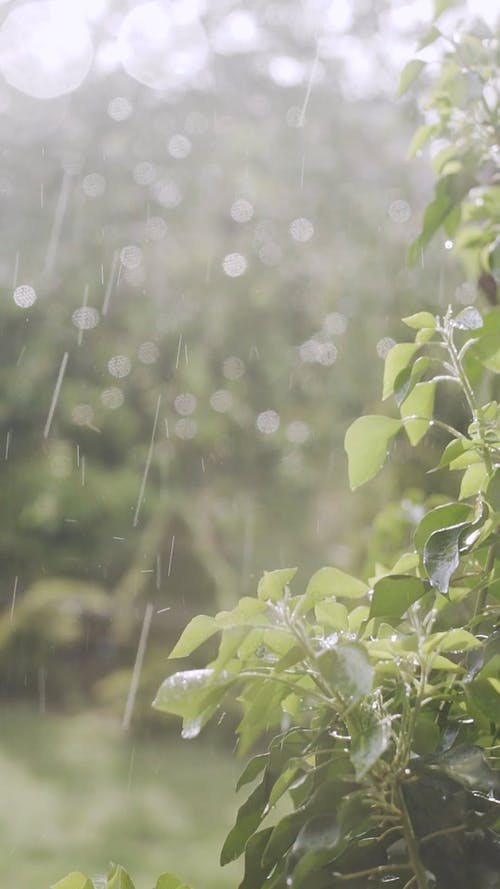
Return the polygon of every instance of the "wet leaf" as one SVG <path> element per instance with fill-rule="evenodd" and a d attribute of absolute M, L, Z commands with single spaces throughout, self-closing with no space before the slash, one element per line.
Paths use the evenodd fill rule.
<path fill-rule="evenodd" d="M 345 438 L 345 447 L 348 457 L 349 478 L 351 489 L 355 489 L 373 477 L 384 464 L 390 443 L 402 427 L 402 421 L 388 417 L 368 415 L 355 420 L 347 431 Z"/>
<path fill-rule="evenodd" d="M 435 651 L 458 652 L 466 651 L 473 648 L 480 646 L 480 641 L 474 636 L 466 630 L 461 628 L 455 628 L 448 631 L 439 632 L 431 634 L 426 638 L 423 644 L 423 651 L 427 654 Z"/>
<path fill-rule="evenodd" d="M 401 416 L 404 422 L 404 426 L 411 444 L 414 446 L 418 444 L 429 428 L 429 421 L 433 418 L 436 383 L 432 381 L 417 384 L 403 402 L 400 408 Z M 409 419 L 412 417 L 417 417 L 420 419 Z"/>
<path fill-rule="evenodd" d="M 320 568 L 310 579 L 303 600 L 300 605 L 299 612 L 304 613 L 323 600 L 335 597 L 347 599 L 359 599 L 366 595 L 369 589 L 366 583 L 351 575 L 335 567 L 327 567 Z"/>
<path fill-rule="evenodd" d="M 384 366 L 383 389 L 383 401 L 394 392 L 394 388 L 397 380 L 402 371 L 407 368 L 419 348 L 418 344 L 412 343 L 401 343 L 393 346 L 389 351 L 386 357 Z"/>
<path fill-rule="evenodd" d="M 226 674 L 215 675 L 213 669 L 201 669 L 177 672 L 165 680 L 162 684 L 153 703 L 155 709 L 187 718 L 194 718 L 209 705 L 222 696 L 229 685 L 234 682 L 236 677 L 231 677 Z"/>
<path fill-rule="evenodd" d="M 496 373 L 500 373 L 500 333 L 493 333 L 481 337 L 471 350 L 481 363 L 490 370 Z"/>
<path fill-rule="evenodd" d="M 468 306 L 459 313 L 456 317 L 451 320 L 451 325 L 461 330 L 477 330 L 483 327 L 483 319 L 481 313 L 473 306 Z"/>
<path fill-rule="evenodd" d="M 473 513 L 471 507 L 466 504 L 455 502 L 451 502 L 437 507 L 427 512 L 420 522 L 415 532 L 414 540 L 416 549 L 422 551 L 427 540 L 433 532 L 462 522 L 466 524 L 471 521 Z"/>
<path fill-rule="evenodd" d="M 314 610 L 316 619 L 321 625 L 331 629 L 344 631 L 348 629 L 348 612 L 346 607 L 341 603 L 327 600 L 323 600 L 316 605 Z"/>
<path fill-rule="evenodd" d="M 281 569 L 265 572 L 259 582 L 257 590 L 257 595 L 259 599 L 264 600 L 279 601 L 283 596 L 284 589 L 291 581 L 297 572 L 298 568 L 291 568 L 287 569 Z"/>
<path fill-rule="evenodd" d="M 387 575 L 375 583 L 373 591 L 373 596 L 370 609 L 370 618 L 378 618 L 389 621 L 394 620 L 399 620 L 411 605 L 426 593 L 427 587 L 423 580 L 412 575 Z"/>
<path fill-rule="evenodd" d="M 87 876 L 80 872 L 71 872 L 61 880 L 51 886 L 51 889 L 94 889 L 93 883 Z"/>
<path fill-rule="evenodd" d="M 226 838 L 221 852 L 220 863 L 223 866 L 239 857 L 243 852 L 247 842 L 262 821 L 268 798 L 265 777 L 238 811 L 236 822 Z"/>
<path fill-rule="evenodd" d="M 355 770 L 355 775 L 358 780 L 362 779 L 387 749 L 391 734 L 391 725 L 390 720 L 378 717 L 370 710 L 366 710 L 361 716 L 356 734 L 353 734 L 350 758 Z"/>
<path fill-rule="evenodd" d="M 401 319 L 407 326 L 413 329 L 429 328 L 434 329 L 436 328 L 436 317 L 429 312 L 425 311 L 421 311 L 405 317 Z"/>
<path fill-rule="evenodd" d="M 184 630 L 169 656 L 172 659 L 176 658 L 187 657 L 203 643 L 219 630 L 214 618 L 206 615 L 196 615 L 189 623 Z"/>
<path fill-rule="evenodd" d="M 167 873 L 161 875 L 158 879 L 156 884 L 155 889 L 189 889 L 188 885 L 181 880 L 175 876 Z"/>
<path fill-rule="evenodd" d="M 430 359 L 425 356 L 421 356 L 415 360 L 412 366 L 404 369 L 398 376 L 394 385 L 394 397 L 398 408 L 413 390 L 431 364 Z"/>
<path fill-rule="evenodd" d="M 395 96 L 398 98 L 405 94 L 417 78 L 422 70 L 425 66 L 425 62 L 418 59 L 411 59 L 404 67 L 401 73 L 398 88 Z"/>
<path fill-rule="evenodd" d="M 317 657 L 317 662 L 319 670 L 336 694 L 342 698 L 344 702 L 351 704 L 357 701 L 370 692 L 372 685 L 374 672 L 365 647 L 360 643 L 340 643 L 321 652 Z"/>
<path fill-rule="evenodd" d="M 262 754 L 259 754 L 251 758 L 241 775 L 236 786 L 236 790 L 238 790 L 243 786 L 253 781 L 265 768 L 269 761 L 269 753 Z"/>
<path fill-rule="evenodd" d="M 484 463 L 480 462 L 469 466 L 466 470 L 462 478 L 459 495 L 459 499 L 466 499 L 478 495 L 478 493 L 483 492 L 487 484 L 489 477 L 489 473 Z"/>
<path fill-rule="evenodd" d="M 425 543 L 423 557 L 424 563 L 431 585 L 442 593 L 447 593 L 451 578 L 459 564 L 459 543 L 464 530 L 469 527 L 469 523 L 459 523 L 459 524 L 433 532 Z"/>
<path fill-rule="evenodd" d="M 485 717 L 493 723 L 500 724 L 500 679 L 497 677 L 492 677 L 478 678 L 467 684 L 465 691 L 468 702 L 478 708 Z"/>
<path fill-rule="evenodd" d="M 245 848 L 244 867 L 244 878 L 237 889 L 261 889 L 271 869 L 271 865 L 266 864 L 263 858 L 263 854 L 273 830 L 273 828 L 269 827 L 258 832 L 251 836 L 247 843 Z"/>
<path fill-rule="evenodd" d="M 126 871 L 121 865 L 113 864 L 107 878 L 107 889 L 135 889 L 134 885 L 130 877 Z"/>
<path fill-rule="evenodd" d="M 289 849 L 296 838 L 298 833 L 308 816 L 304 811 L 297 810 L 283 817 L 273 829 L 266 847 L 263 854 L 263 862 L 266 864 L 273 864 L 281 859 Z"/>
<path fill-rule="evenodd" d="M 485 792 L 492 791 L 500 791 L 500 774 L 491 769 L 487 762 L 483 750 L 477 745 L 461 745 L 441 755 L 437 761 L 440 767 L 447 775 L 471 788 Z"/>

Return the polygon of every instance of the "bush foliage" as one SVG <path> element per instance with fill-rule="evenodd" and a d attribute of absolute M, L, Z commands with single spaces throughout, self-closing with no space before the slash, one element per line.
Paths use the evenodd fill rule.
<path fill-rule="evenodd" d="M 332 565 L 317 570 L 304 587 L 296 581 L 296 567 L 265 572 L 254 597 L 244 596 L 232 610 L 194 617 L 183 632 L 170 658 L 187 658 L 212 637 L 219 640 L 217 654 L 204 668 L 180 670 L 167 678 L 160 688 L 153 706 L 183 719 L 183 737 L 194 738 L 212 716 L 221 712 L 227 698 L 237 696 L 243 713 L 237 730 L 241 753 L 259 750 L 246 764 L 237 788 L 252 787 L 222 848 L 221 864 L 243 856 L 245 872 L 239 889 L 330 889 L 392 886 L 396 889 L 490 889 L 500 886 L 500 422 L 500 408 L 495 396 L 500 365 L 500 307 L 482 312 L 474 304 L 458 310 L 419 311 L 403 319 L 413 338 L 393 346 L 385 360 L 382 397 L 393 402 L 391 413 L 359 417 L 344 436 L 351 488 L 365 484 L 380 471 L 395 438 L 403 436 L 415 447 L 429 434 L 441 451 L 435 469 L 459 479 L 455 500 L 434 492 L 421 509 L 414 509 L 412 538 L 390 566 L 379 561 L 371 577 L 359 579 Z M 421 232 L 409 251 L 413 262 L 440 227 L 493 304 L 499 277 L 498 116 L 498 39 L 484 26 L 476 25 L 447 41 L 439 73 L 430 95 L 431 120 L 414 136 L 412 153 L 429 140 L 442 140 L 433 161 L 437 179 L 434 198 L 425 213 Z M 441 408 L 449 391 L 458 392 L 464 417 L 454 427 Z M 418 57 L 404 69 L 399 91 L 403 93 L 424 70 L 425 60 Z M 132 889 L 130 878 L 117 866 L 108 877 L 107 887 Z M 72 874 L 56 889 L 92 889 L 84 875 Z M 436 20 L 420 45 L 424 48 L 443 40 Z M 157 889 L 176 889 L 183 884 L 166 874 L 158 880 Z"/>

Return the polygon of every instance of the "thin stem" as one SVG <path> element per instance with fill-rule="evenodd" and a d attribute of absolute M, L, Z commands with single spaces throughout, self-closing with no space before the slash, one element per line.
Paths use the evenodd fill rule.
<path fill-rule="evenodd" d="M 494 566 L 496 551 L 496 547 L 493 543 L 488 550 L 484 571 L 487 578 L 487 582 L 483 588 L 479 591 L 475 609 L 474 616 L 481 614 L 484 610 L 489 589 L 489 576 Z"/>
<path fill-rule="evenodd" d="M 343 881 L 348 881 L 367 876 L 374 876 L 386 874 L 394 874 L 412 869 L 410 864 L 403 864 L 397 865 L 382 865 L 346 874 L 342 874 L 335 872 L 333 875 L 336 880 Z"/>
<path fill-rule="evenodd" d="M 433 832 L 420 839 L 420 844 L 422 844 L 440 836 L 444 836 L 462 831 L 465 829 L 465 824 L 460 824 L 450 828 L 443 828 L 439 830 Z"/>
<path fill-rule="evenodd" d="M 411 865 L 413 869 L 416 882 L 417 889 L 429 889 L 427 875 L 419 854 L 418 841 L 415 835 L 409 813 L 406 804 L 403 791 L 401 785 L 398 783 L 395 788 L 396 795 L 401 812 L 403 830 Z"/>

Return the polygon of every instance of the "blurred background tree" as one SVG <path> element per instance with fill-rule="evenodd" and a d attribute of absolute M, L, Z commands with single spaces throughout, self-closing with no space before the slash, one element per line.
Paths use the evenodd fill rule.
<path fill-rule="evenodd" d="M 416 38 L 427 33 L 432 11 L 426 3 L 256 2 L 249 9 L 230 2 L 94 2 L 65 12 L 63 3 L 3 3 L 0 36 L 1 101 L 4 123 L 0 192 L 4 222 L 0 262 L 1 300 L 1 589 L 0 650 L 3 696 L 41 698 L 52 706 L 124 705 L 146 604 L 154 608 L 142 679 L 144 708 L 164 671 L 165 650 L 191 614 L 231 605 L 265 569 L 296 561 L 306 575 L 320 562 L 358 568 L 378 505 L 394 495 L 410 513 L 432 463 L 432 435 L 424 463 L 402 446 L 395 466 L 366 492 L 348 500 L 342 439 L 348 422 L 380 399 L 373 364 L 401 334 L 398 318 L 426 302 L 433 309 L 476 299 L 472 273 L 466 281 L 443 236 L 437 239 L 418 272 L 406 266 L 405 251 L 416 236 L 432 183 L 427 159 L 407 164 L 406 149 L 420 116 L 415 89 L 396 102 L 395 79 Z M 35 26 L 45 36 L 34 49 L 28 39 Z"/>

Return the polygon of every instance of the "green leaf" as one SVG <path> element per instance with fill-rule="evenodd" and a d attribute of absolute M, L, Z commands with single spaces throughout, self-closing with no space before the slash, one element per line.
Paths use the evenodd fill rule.
<path fill-rule="evenodd" d="M 451 175 L 444 177 L 437 182 L 435 190 L 435 197 L 427 207 L 425 211 L 421 232 L 408 249 L 407 261 L 410 265 L 414 265 L 423 249 L 443 223 L 455 204 L 460 200 L 461 194 L 456 194 L 456 189 L 453 188 L 455 176 Z"/>
<path fill-rule="evenodd" d="M 423 651 L 428 654 L 435 651 L 456 652 L 461 652 L 480 647 L 480 640 L 464 629 L 460 628 L 455 628 L 448 631 L 438 632 L 430 634 L 425 640 L 423 644 Z"/>
<path fill-rule="evenodd" d="M 258 754 L 251 758 L 241 775 L 236 786 L 236 790 L 238 790 L 243 786 L 253 781 L 265 768 L 269 761 L 269 753 L 262 754 Z"/>
<path fill-rule="evenodd" d="M 384 753 L 388 746 L 391 735 L 391 723 L 389 719 L 379 717 L 371 710 L 366 709 L 359 715 L 356 732 L 352 738 L 352 742 L 350 758 L 355 770 L 356 780 L 361 780 Z"/>
<path fill-rule="evenodd" d="M 155 889 L 189 889 L 189 887 L 181 880 L 175 876 L 168 873 L 163 873 L 158 879 L 156 884 Z"/>
<path fill-rule="evenodd" d="M 458 457 L 468 451 L 472 450 L 475 446 L 474 442 L 466 438 L 458 438 L 452 440 L 446 445 L 439 462 L 435 468 L 438 469 L 445 467 L 454 461 Z"/>
<path fill-rule="evenodd" d="M 402 426 L 402 421 L 388 417 L 368 415 L 359 418 L 348 428 L 345 438 L 345 447 L 348 457 L 349 477 L 351 489 L 355 489 L 376 475 L 384 463 L 391 442 Z"/>
<path fill-rule="evenodd" d="M 362 644 L 355 642 L 351 643 L 340 643 L 333 647 L 323 650 L 317 657 L 317 664 L 321 673 L 335 693 L 341 697 L 345 703 L 352 704 L 365 696 L 371 691 L 374 673 L 366 649 Z"/>
<path fill-rule="evenodd" d="M 153 703 L 155 709 L 187 718 L 192 718 L 196 716 L 216 700 L 222 697 L 228 686 L 238 678 L 224 674 L 216 676 L 213 669 L 201 669 L 178 672 L 167 678 L 162 684 Z"/>
<path fill-rule="evenodd" d="M 254 597 L 244 596 L 239 600 L 237 605 L 230 611 L 222 611 L 216 614 L 215 621 L 218 627 L 225 629 L 246 627 L 262 623 L 262 616 L 267 607 L 265 602 L 259 600 Z"/>
<path fill-rule="evenodd" d="M 461 745 L 443 754 L 434 760 L 445 773 L 468 788 L 485 793 L 500 791 L 500 774 L 489 767 L 483 751 L 478 745 Z"/>
<path fill-rule="evenodd" d="M 370 609 L 370 618 L 378 618 L 389 622 L 400 619 L 410 606 L 427 592 L 426 584 L 419 578 L 409 575 L 387 575 L 375 583 L 373 591 L 373 596 Z"/>
<path fill-rule="evenodd" d="M 274 828 L 270 827 L 258 832 L 251 836 L 247 843 L 245 848 L 244 869 L 244 878 L 237 889 L 260 889 L 265 883 L 267 877 L 271 869 L 271 865 L 265 865 L 263 858 L 263 854 Z"/>
<path fill-rule="evenodd" d="M 217 632 L 218 628 L 214 618 L 206 615 L 196 615 L 188 624 L 184 630 L 169 656 L 171 659 L 190 656 L 189 655 L 195 650 L 204 642 Z"/>
<path fill-rule="evenodd" d="M 436 317 L 429 312 L 425 311 L 422 311 L 402 318 L 402 321 L 410 328 L 418 330 L 424 328 L 436 329 Z"/>
<path fill-rule="evenodd" d="M 462 521 L 448 527 L 442 527 L 431 534 L 424 544 L 423 561 L 428 574 L 431 585 L 442 593 L 448 593 L 450 580 L 459 563 L 461 542 L 466 533 L 473 528 L 473 523 L 469 521 Z"/>
<path fill-rule="evenodd" d="M 465 688 L 467 700 L 476 707 L 487 719 L 496 724 L 500 724 L 500 679 L 496 677 L 486 677 L 484 678 L 479 678 L 467 684 Z"/>
<path fill-rule="evenodd" d="M 404 67 L 401 73 L 398 88 L 396 94 L 396 98 L 398 98 L 405 94 L 417 78 L 424 67 L 426 63 L 418 59 L 411 59 Z"/>
<path fill-rule="evenodd" d="M 383 388 L 383 400 L 393 394 L 396 382 L 401 372 L 407 368 L 418 349 L 420 345 L 413 343 L 400 343 L 394 345 L 387 354 L 384 365 Z"/>
<path fill-rule="evenodd" d="M 448 9 L 459 5 L 460 0 L 434 0 L 434 15 L 433 17 L 435 21 L 439 17 Z"/>
<path fill-rule="evenodd" d="M 458 329 L 463 330 L 477 330 L 483 327 L 483 319 L 481 313 L 473 306 L 468 306 L 461 311 L 456 317 L 452 319 L 451 324 Z"/>
<path fill-rule="evenodd" d="M 304 811 L 298 810 L 283 817 L 275 826 L 263 854 L 263 863 L 272 865 L 281 860 L 294 841 L 307 816 Z"/>
<path fill-rule="evenodd" d="M 418 44 L 418 49 L 420 50 L 426 47 L 434 42 L 442 36 L 442 35 L 438 28 L 432 25 L 420 40 Z"/>
<path fill-rule="evenodd" d="M 403 402 L 418 383 L 431 364 L 431 360 L 426 356 L 421 356 L 415 360 L 411 367 L 407 367 L 400 373 L 396 379 L 394 387 L 394 396 L 397 406 L 400 407 Z"/>
<path fill-rule="evenodd" d="M 262 821 L 268 798 L 265 778 L 255 789 L 238 811 L 236 822 L 226 838 L 221 852 L 220 863 L 223 866 L 239 857 L 243 852 L 247 842 Z"/>
<path fill-rule="evenodd" d="M 51 889 L 94 889 L 93 883 L 87 876 L 80 872 L 71 872 L 66 876 L 55 884 L 52 884 Z"/>
<path fill-rule="evenodd" d="M 500 333 L 495 333 L 481 337 L 471 350 L 483 365 L 495 373 L 500 373 Z"/>
<path fill-rule="evenodd" d="M 336 597 L 348 599 L 358 599 L 364 597 L 369 589 L 366 583 L 335 567 L 326 566 L 320 569 L 311 576 L 298 612 L 303 614 L 315 605 L 325 599 Z"/>
<path fill-rule="evenodd" d="M 124 868 L 121 865 L 113 864 L 107 878 L 107 889 L 135 889 L 134 885 L 130 877 Z"/>
<path fill-rule="evenodd" d="M 335 630 L 344 631 L 348 629 L 348 612 L 346 607 L 341 603 L 328 600 L 323 600 L 316 605 L 314 610 L 316 619 L 322 626 Z"/>
<path fill-rule="evenodd" d="M 257 595 L 260 600 L 264 600 L 279 601 L 283 596 L 284 589 L 291 581 L 297 573 L 298 568 L 291 568 L 289 569 L 281 569 L 265 572 L 258 584 Z"/>
<path fill-rule="evenodd" d="M 473 513 L 471 507 L 465 504 L 456 502 L 453 502 L 441 505 L 427 512 L 420 522 L 415 532 L 414 539 L 416 549 L 421 552 L 427 540 L 434 531 L 454 525 L 461 522 L 467 523 L 471 520 Z"/>
<path fill-rule="evenodd" d="M 459 497 L 462 500 L 474 496 L 483 491 L 489 478 L 489 473 L 484 463 L 480 462 L 472 465 L 467 468 L 462 478 L 461 483 Z"/>
<path fill-rule="evenodd" d="M 405 429 L 411 444 L 415 446 L 426 433 L 431 419 L 433 418 L 436 383 L 430 380 L 429 382 L 417 383 L 413 389 L 403 402 L 400 408 L 401 416 L 404 422 Z M 412 417 L 417 417 L 420 419 L 409 419 Z"/>
<path fill-rule="evenodd" d="M 289 854 L 289 873 L 286 883 L 295 889 L 311 884 L 311 875 L 331 860 L 335 855 L 335 851 L 342 838 L 340 823 L 336 815 L 332 813 L 313 816 L 301 829 Z"/>
<path fill-rule="evenodd" d="M 412 139 L 407 151 L 407 156 L 409 159 L 413 158 L 424 145 L 439 132 L 439 126 L 432 124 L 424 124 L 417 129 Z"/>

